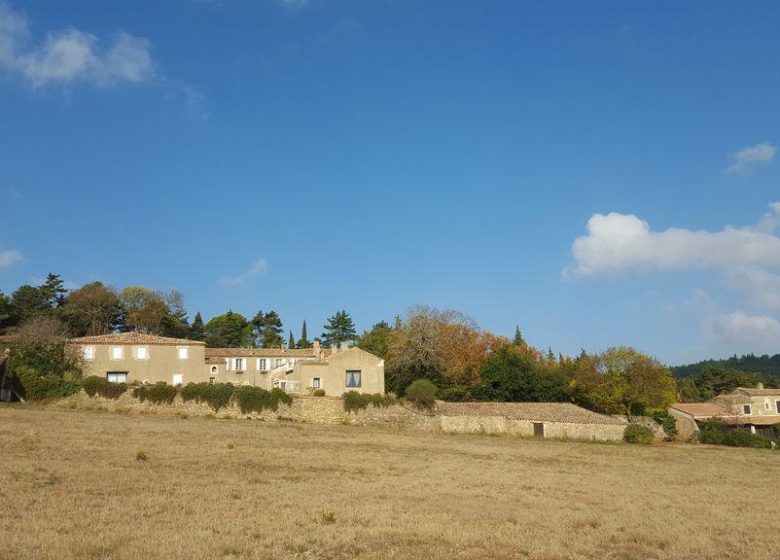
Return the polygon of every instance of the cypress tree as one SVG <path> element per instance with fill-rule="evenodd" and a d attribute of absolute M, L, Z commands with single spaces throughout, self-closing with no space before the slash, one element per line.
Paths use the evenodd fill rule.
<path fill-rule="evenodd" d="M 302 349 L 309 348 L 311 344 L 307 337 L 307 325 L 305 319 L 302 324 L 301 335 L 297 343 L 297 347 Z"/>
<path fill-rule="evenodd" d="M 525 345 L 526 343 L 522 336 L 519 326 L 516 326 L 516 329 L 515 334 L 513 339 L 513 343 L 518 346 Z"/>
<path fill-rule="evenodd" d="M 292 330 L 290 330 L 289 333 L 288 345 L 288 349 L 292 349 L 296 347 L 295 342 L 295 340 L 293 336 Z"/>

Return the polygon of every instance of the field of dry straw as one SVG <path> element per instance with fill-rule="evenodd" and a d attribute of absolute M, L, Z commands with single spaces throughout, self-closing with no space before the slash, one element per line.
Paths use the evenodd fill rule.
<path fill-rule="evenodd" d="M 642 447 L 517 439 L 508 437 L 456 436 L 341 426 L 333 427 L 240 420 L 136 416 L 7 406 L 0 408 L 0 443 L 3 453 L 0 475 L 0 558 L 51 560 L 82 559 L 384 558 L 465 559 L 501 558 L 546 559 L 775 559 L 780 549 L 780 506 L 776 496 L 780 472 L 780 455 L 773 451 L 678 445 Z"/>

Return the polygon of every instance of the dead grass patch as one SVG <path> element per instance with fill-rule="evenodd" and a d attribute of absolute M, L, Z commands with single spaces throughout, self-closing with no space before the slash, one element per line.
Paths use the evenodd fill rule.
<path fill-rule="evenodd" d="M 259 422 L 216 422 L 201 418 L 101 414 L 40 408 L 0 407 L 0 442 L 5 452 L 0 477 L 4 542 L 0 558 L 141 560 L 146 558 L 339 559 L 443 559 L 624 560 L 633 559 L 760 560 L 774 558 L 780 542 L 780 508 L 772 494 L 780 473 L 779 452 L 680 445 L 643 448 L 629 446 L 400 432 L 388 429 Z M 148 455 L 149 461 L 132 460 L 139 449 Z"/>

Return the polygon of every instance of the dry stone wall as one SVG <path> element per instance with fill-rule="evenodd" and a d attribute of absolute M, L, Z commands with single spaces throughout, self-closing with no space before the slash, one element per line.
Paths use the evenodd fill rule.
<path fill-rule="evenodd" d="M 496 416 L 447 416 L 421 411 L 400 403 L 385 407 L 375 407 L 371 405 L 361 411 L 345 412 L 342 398 L 301 396 L 294 398 L 291 405 L 280 404 L 276 411 L 269 410 L 244 414 L 233 404 L 217 412 L 204 403 L 184 402 L 179 394 L 171 405 L 142 402 L 127 392 L 115 400 L 97 396 L 89 397 L 83 392 L 56 402 L 52 406 L 64 408 L 86 410 L 100 410 L 116 413 L 144 415 L 214 416 L 218 418 L 249 418 L 267 421 L 286 421 L 328 425 L 345 425 L 383 426 L 399 429 L 409 429 L 425 431 L 442 431 L 446 433 L 474 433 L 531 437 L 534 433 L 533 422 Z M 620 441 L 625 425 L 578 424 L 545 422 L 545 437 L 552 438 L 603 441 Z"/>

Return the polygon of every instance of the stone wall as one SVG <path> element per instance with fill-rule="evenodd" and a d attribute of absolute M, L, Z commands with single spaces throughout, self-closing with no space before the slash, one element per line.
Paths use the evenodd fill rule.
<path fill-rule="evenodd" d="M 511 419 L 495 416 L 441 416 L 441 429 L 446 433 L 476 433 L 494 435 L 503 434 L 524 437 L 534 437 L 534 422 L 526 420 Z M 589 424 L 578 424 L 558 422 L 544 422 L 544 437 L 549 438 L 600 441 L 622 441 L 625 425 Z"/>
<path fill-rule="evenodd" d="M 369 405 L 366 409 L 353 412 L 345 412 L 342 398 L 302 396 L 295 397 L 291 405 L 280 404 L 277 411 L 265 410 L 261 413 L 242 414 L 237 406 L 232 405 L 215 413 L 208 405 L 183 401 L 179 395 L 171 405 L 158 405 L 148 402 L 142 402 L 131 396 L 129 391 L 115 400 L 98 397 L 89 397 L 83 392 L 55 402 L 51 406 L 63 408 L 87 410 L 101 410 L 117 413 L 145 415 L 183 415 L 195 417 L 214 416 L 218 418 L 250 418 L 267 421 L 288 421 L 327 425 L 338 425 L 386 426 L 396 429 L 409 429 L 425 431 L 442 431 L 446 433 L 471 433 L 533 437 L 534 431 L 533 422 L 497 416 L 446 416 L 417 410 L 401 403 L 382 408 Z M 546 438 L 604 441 L 621 441 L 625 425 L 579 424 L 556 422 L 544 422 Z"/>

